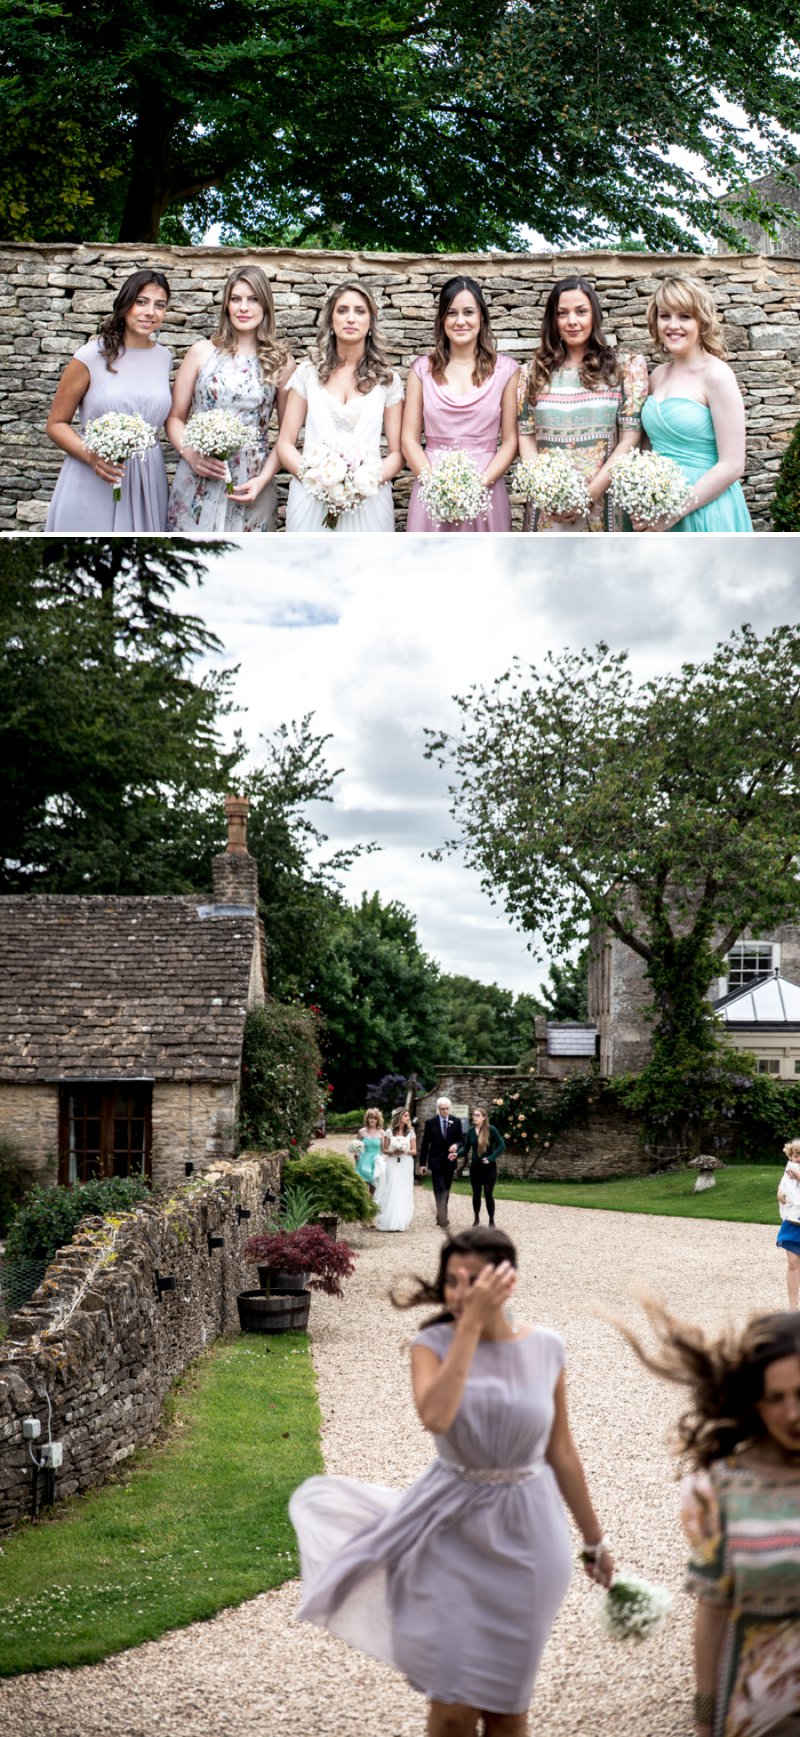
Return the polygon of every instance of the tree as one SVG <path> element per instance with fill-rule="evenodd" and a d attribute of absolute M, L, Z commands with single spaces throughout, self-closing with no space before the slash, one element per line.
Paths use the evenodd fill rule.
<path fill-rule="evenodd" d="M 316 997 L 324 1019 L 326 1065 L 335 1089 L 337 1110 L 363 1103 L 367 1082 L 387 1072 L 416 1073 L 430 1079 L 444 1049 L 444 1002 L 437 965 L 420 948 L 413 916 L 397 901 L 382 904 L 379 894 L 364 895 L 357 907 L 342 906 L 333 938 L 320 971 Z"/>
<path fill-rule="evenodd" d="M 443 1050 L 438 1059 L 449 1064 L 481 1066 L 513 1066 L 534 1044 L 534 1022 L 538 1007 L 535 997 L 525 994 L 516 995 L 494 983 L 488 985 L 463 975 L 444 975 L 440 982 L 446 998 L 446 1024 Z"/>
<path fill-rule="evenodd" d="M 795 532 L 800 530 L 800 423 L 795 428 L 781 459 L 775 491 L 771 505 L 771 516 L 775 530 L 779 532 Z"/>
<path fill-rule="evenodd" d="M 698 233 L 735 238 L 736 208 L 710 188 L 740 197 L 740 215 L 772 224 L 781 215 L 745 183 L 770 171 L 793 174 L 800 107 L 797 13 L 788 0 L 745 0 L 732 7 L 705 0 L 642 8 L 637 0 L 587 0 L 567 17 L 556 0 L 387 0 L 271 0 L 176 0 L 168 13 L 146 0 L 89 8 L 76 0 L 0 0 L 4 15 L 3 130 L 8 143 L 0 157 L 0 218 L 5 236 L 155 242 L 166 219 L 165 239 L 190 240 L 220 221 L 225 239 L 248 243 L 423 249 L 523 248 L 528 224 L 554 245 L 586 244 L 630 234 L 652 247 L 699 249 Z"/>
<path fill-rule="evenodd" d="M 220 737 L 221 720 L 231 711 L 231 671 L 212 672 L 198 679 L 192 667 L 199 656 L 223 649 L 199 618 L 174 608 L 174 589 L 202 576 L 207 559 L 226 545 L 171 538 L 44 539 L 0 548 L 0 887 L 4 891 L 108 892 L 129 893 L 185 891 L 207 883 L 210 851 L 221 843 L 221 797 L 229 787 L 243 752 L 241 742 L 225 750 Z"/>
<path fill-rule="evenodd" d="M 605 925 L 644 962 L 653 997 L 654 1053 L 635 1102 L 653 1126 L 696 1127 L 725 1092 L 725 1071 L 747 1069 L 724 1048 L 705 993 L 731 945 L 746 927 L 770 929 L 800 912 L 796 850 L 800 816 L 800 628 L 780 626 L 760 640 L 746 624 L 702 662 L 636 687 L 625 652 L 611 653 L 608 648 L 552 656 L 525 675 L 518 664 L 486 690 L 474 690 L 459 702 L 464 719 L 458 736 L 430 736 L 428 753 L 457 768 L 457 810 L 470 813 L 469 831 L 455 843 L 523 929 L 562 949 L 586 940 L 590 928 Z"/>
<path fill-rule="evenodd" d="M 551 961 L 548 971 L 548 978 L 535 997 L 536 1011 L 545 1014 L 551 1021 L 583 1021 L 587 1020 L 588 970 L 588 949 L 584 948 L 577 959 L 570 959 L 563 962 Z"/>

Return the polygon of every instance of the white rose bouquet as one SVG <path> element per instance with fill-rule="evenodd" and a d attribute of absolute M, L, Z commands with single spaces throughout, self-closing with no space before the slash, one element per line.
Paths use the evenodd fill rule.
<path fill-rule="evenodd" d="M 324 445 L 315 447 L 302 455 L 299 471 L 300 479 L 313 498 L 321 502 L 327 509 L 324 521 L 324 528 L 335 530 L 340 517 L 360 506 L 364 500 L 375 496 L 382 484 L 379 460 L 367 460 L 354 448 Z"/>
<path fill-rule="evenodd" d="M 671 459 L 651 451 L 632 450 L 613 463 L 611 489 L 614 502 L 634 521 L 650 524 L 665 516 L 672 517 L 683 515 L 690 493 L 690 486 L 680 467 Z"/>
<path fill-rule="evenodd" d="M 133 457 L 143 459 L 147 451 L 156 445 L 156 429 L 137 413 L 108 412 L 88 423 L 83 434 L 85 446 L 109 463 L 120 464 Z M 112 497 L 116 503 L 121 499 L 121 484 L 115 483 Z"/>
<path fill-rule="evenodd" d="M 257 433 L 233 412 L 221 408 L 192 415 L 186 424 L 184 434 L 184 444 L 191 447 L 204 457 L 213 458 L 225 463 L 233 456 L 241 451 L 253 448 L 257 443 Z M 226 480 L 226 493 L 232 494 L 233 484 L 229 474 Z"/>
<path fill-rule="evenodd" d="M 672 1606 L 672 1596 L 667 1590 L 630 1573 L 617 1574 L 600 1605 L 600 1622 L 607 1635 L 616 1641 L 643 1640 L 660 1627 Z"/>
<path fill-rule="evenodd" d="M 514 491 L 532 502 L 536 510 L 549 514 L 574 514 L 583 517 L 589 514 L 592 505 L 585 481 L 567 451 L 556 447 L 539 453 L 532 459 L 519 459 L 512 470 L 511 481 Z"/>
<path fill-rule="evenodd" d="M 490 493 L 485 482 L 483 472 L 471 454 L 460 448 L 439 454 L 433 461 L 431 468 L 422 472 L 418 478 L 420 495 L 429 517 L 435 524 L 468 522 L 487 512 L 490 505 Z"/>

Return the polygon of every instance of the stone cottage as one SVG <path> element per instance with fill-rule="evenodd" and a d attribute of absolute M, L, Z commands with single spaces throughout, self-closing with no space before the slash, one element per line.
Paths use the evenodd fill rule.
<path fill-rule="evenodd" d="M 800 975 L 800 926 L 785 924 L 763 935 L 753 935 L 748 929 L 730 949 L 723 973 L 709 985 L 708 997 L 719 1014 L 722 1032 L 736 1047 L 746 1049 L 756 1056 L 758 1071 L 792 1082 L 800 1077 L 800 1021 L 798 1014 Z M 607 930 L 594 936 L 591 948 L 588 991 L 589 1017 L 598 1025 L 600 1073 L 607 1076 L 642 1070 L 650 1053 L 650 1027 L 647 1007 L 652 999 L 643 961 Z M 757 996 L 742 994 L 759 988 Z"/>
<path fill-rule="evenodd" d="M 144 1174 L 158 1186 L 171 1186 L 184 1177 L 187 1162 L 200 1169 L 234 1152 L 244 1024 L 248 1010 L 265 999 L 264 937 L 258 916 L 258 869 L 246 846 L 247 798 L 227 797 L 227 848 L 212 860 L 212 894 L 208 901 L 196 896 L 16 895 L 0 897 L 0 1136 L 10 1139 L 39 1182 L 68 1183 L 102 1176 Z"/>

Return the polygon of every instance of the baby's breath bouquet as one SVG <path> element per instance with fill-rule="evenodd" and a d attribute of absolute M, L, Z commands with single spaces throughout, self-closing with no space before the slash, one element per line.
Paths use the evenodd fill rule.
<path fill-rule="evenodd" d="M 257 444 L 257 433 L 233 412 L 222 408 L 194 414 L 185 425 L 184 444 L 192 448 L 204 457 L 210 457 L 226 463 L 232 456 Z M 229 475 L 226 481 L 226 492 L 230 495 L 233 491 L 233 483 Z"/>
<path fill-rule="evenodd" d="M 357 449 L 345 441 L 340 445 L 321 445 L 303 453 L 299 470 L 300 480 L 311 495 L 327 508 L 323 528 L 335 530 L 341 516 L 356 509 L 367 499 L 375 496 L 381 486 L 380 461 L 365 459 Z"/>
<path fill-rule="evenodd" d="M 481 468 L 472 455 L 461 449 L 454 449 L 437 456 L 432 463 L 432 467 L 422 472 L 419 478 L 419 492 L 429 517 L 435 524 L 450 523 L 456 524 L 468 522 L 487 512 L 490 505 L 490 495 Z"/>
<path fill-rule="evenodd" d="M 633 521 L 650 524 L 665 516 L 680 516 L 686 507 L 690 492 L 690 486 L 682 470 L 672 459 L 654 452 L 634 450 L 615 461 L 611 470 L 611 489 L 613 500 Z"/>
<path fill-rule="evenodd" d="M 605 1594 L 600 1607 L 600 1623 L 609 1637 L 618 1641 L 643 1640 L 661 1626 L 672 1605 L 672 1596 L 667 1590 L 630 1573 L 624 1572 L 615 1576 L 611 1586 Z"/>
<path fill-rule="evenodd" d="M 131 457 L 143 459 L 146 452 L 156 445 L 156 429 L 137 413 L 108 412 L 89 422 L 84 431 L 83 436 L 86 446 L 107 462 L 121 464 Z M 121 484 L 115 483 L 112 497 L 116 503 L 121 500 Z"/>
<path fill-rule="evenodd" d="M 536 509 L 547 514 L 574 514 L 581 517 L 588 515 L 592 505 L 584 479 L 567 451 L 557 448 L 552 448 L 539 453 L 532 459 L 518 459 L 511 474 L 511 481 L 514 491 L 532 502 Z"/>

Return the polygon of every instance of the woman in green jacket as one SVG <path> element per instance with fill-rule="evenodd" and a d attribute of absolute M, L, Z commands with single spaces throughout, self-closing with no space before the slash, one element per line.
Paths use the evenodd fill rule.
<path fill-rule="evenodd" d="M 473 1127 L 469 1129 L 463 1142 L 458 1149 L 458 1157 L 462 1159 L 469 1158 L 470 1174 L 473 1201 L 474 1225 L 479 1224 L 482 1193 L 485 1197 L 490 1226 L 495 1222 L 494 1190 L 497 1177 L 497 1158 L 505 1152 L 505 1144 L 500 1133 L 489 1121 L 486 1109 L 477 1105 L 472 1112 Z"/>

